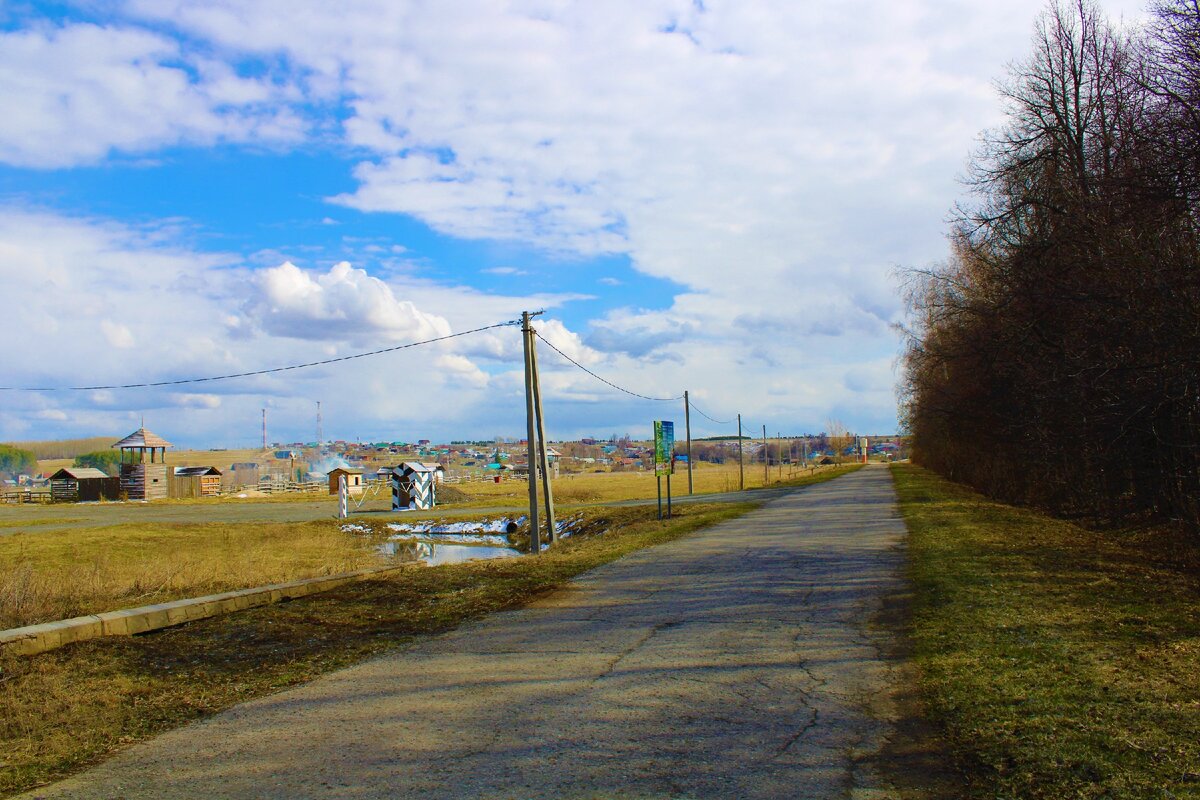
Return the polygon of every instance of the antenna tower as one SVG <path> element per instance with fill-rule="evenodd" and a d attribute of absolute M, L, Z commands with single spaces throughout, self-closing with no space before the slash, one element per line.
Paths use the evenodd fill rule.
<path fill-rule="evenodd" d="M 322 422 L 321 401 L 317 401 L 316 404 L 317 409 L 316 420 L 316 443 L 318 448 L 322 447 L 323 437 Z"/>

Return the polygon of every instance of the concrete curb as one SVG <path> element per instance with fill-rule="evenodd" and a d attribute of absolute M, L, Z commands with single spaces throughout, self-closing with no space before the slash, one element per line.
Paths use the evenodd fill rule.
<path fill-rule="evenodd" d="M 325 591 L 350 583 L 405 569 L 405 565 L 364 569 L 336 575 L 313 578 L 188 599 L 109 612 L 0 631 L 0 651 L 21 655 L 30 655 L 57 648 L 70 643 L 108 636 L 130 636 L 244 609 L 266 605 Z"/>

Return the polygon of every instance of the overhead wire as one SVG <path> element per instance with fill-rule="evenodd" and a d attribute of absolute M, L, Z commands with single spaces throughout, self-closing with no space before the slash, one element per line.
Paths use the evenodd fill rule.
<path fill-rule="evenodd" d="M 698 413 L 706 419 L 716 424 L 722 425 L 733 424 L 736 420 L 721 421 L 713 418 L 698 407 L 694 402 L 689 399 L 689 404 L 690 408 Z"/>
<path fill-rule="evenodd" d="M 619 385 L 599 375 L 566 354 L 540 334 L 537 330 L 533 328 L 533 333 L 560 356 L 594 378 L 611 387 L 630 395 L 641 399 L 658 402 L 673 402 L 683 399 L 683 395 L 667 398 L 652 397 L 635 392 Z"/>
<path fill-rule="evenodd" d="M 160 387 L 209 382 L 278 373 L 358 359 L 440 342 L 497 328 L 522 324 L 519 320 L 510 320 L 477 328 L 428 339 L 371 351 L 298 364 L 222 375 L 151 382 L 105 385 L 58 387 L 26 387 L 0 386 L 0 391 L 25 391 L 36 392 L 104 390 Z"/>

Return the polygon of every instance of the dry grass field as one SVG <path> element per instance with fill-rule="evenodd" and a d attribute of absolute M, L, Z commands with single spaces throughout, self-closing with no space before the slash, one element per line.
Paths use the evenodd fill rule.
<path fill-rule="evenodd" d="M 372 540 L 343 532 L 336 516 L 336 498 L 306 496 L 288 502 L 272 498 L 190 500 L 11 506 L 0 507 L 0 629 L 169 600 L 351 570 L 381 563 L 371 548 Z M 459 501 L 428 512 L 392 514 L 389 494 L 384 491 L 355 510 L 350 519 L 380 521 L 465 518 L 505 510 L 518 517 L 527 502 L 527 482 L 507 479 L 501 483 L 479 482 L 452 485 Z M 605 502 L 654 499 L 656 478 L 650 473 L 622 472 L 569 475 L 554 481 L 555 498 L 564 510 L 589 508 Z M 737 466 L 705 466 L 695 471 L 696 493 L 737 490 Z M 790 483 L 824 479 L 840 471 L 822 467 L 814 475 L 799 471 L 783 478 Z M 762 468 L 746 472 L 747 489 L 763 487 Z M 672 480 L 676 496 L 686 495 L 686 474 Z"/>
<path fill-rule="evenodd" d="M 139 637 L 114 637 L 79 643 L 33 656 L 0 655 L 0 798 L 78 770 L 140 740 L 255 697 L 263 696 L 400 646 L 415 636 L 436 633 L 490 612 L 521 605 L 585 571 L 641 548 L 661 543 L 746 512 L 753 504 L 694 504 L 680 509 L 675 519 L 658 521 L 652 508 L 596 508 L 589 518 L 596 535 L 575 535 L 539 558 L 517 558 L 408 569 L 314 596 L 201 621 Z"/>
<path fill-rule="evenodd" d="M 614 472 L 565 474 L 552 484 L 556 501 L 566 505 L 611 502 L 640 499 L 645 500 L 655 499 L 657 491 L 655 475 L 649 471 Z M 470 498 L 463 503 L 475 506 L 505 505 L 520 506 L 528 492 L 526 482 L 506 479 L 502 483 L 472 482 L 455 486 Z M 721 464 L 698 463 L 693 470 L 693 487 L 697 494 L 732 492 L 740 490 L 738 464 Z M 830 467 L 807 470 L 772 467 L 765 477 L 762 465 L 748 465 L 744 469 L 745 489 L 756 489 L 785 483 Z M 672 496 L 681 497 L 687 494 L 687 471 L 680 470 L 671 480 Z M 665 496 L 667 480 L 663 478 L 663 491 Z"/>
<path fill-rule="evenodd" d="M 0 538 L 0 629 L 9 628 L 140 605 L 346 571 L 380 564 L 367 539 L 343 532 L 335 520 L 293 524 L 273 523 L 227 524 L 222 523 L 125 525 L 101 528 L 18 535 Z"/>

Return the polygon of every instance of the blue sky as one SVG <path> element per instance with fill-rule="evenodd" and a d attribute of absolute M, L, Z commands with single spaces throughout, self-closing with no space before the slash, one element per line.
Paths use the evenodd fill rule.
<path fill-rule="evenodd" d="M 179 379 L 318 360 L 461 331 L 543 308 L 542 335 L 589 368 L 645 395 L 674 397 L 688 388 L 701 408 L 721 420 L 741 412 L 750 424 L 789 433 L 821 431 L 832 418 L 861 433 L 894 431 L 899 267 L 924 265 L 943 256 L 948 211 L 965 190 L 957 181 L 981 130 L 1001 121 L 993 80 L 1025 52 L 1039 3 L 1028 0 L 996 7 L 962 1 L 842 4 L 798 2 L 359 2 L 130 0 L 112 3 L 8 3 L 0 14 L 0 265 L 9 294 L 10 353 L 2 385 L 55 387 Z M 17 440 L 128 433 L 144 415 L 147 426 L 184 446 L 250 446 L 266 407 L 271 440 L 311 439 L 319 399 L 331 438 L 389 439 L 514 436 L 523 429 L 519 339 L 509 328 L 425 348 L 272 377 L 149 390 L 6 392 L 0 414 L 0 437 Z M 551 438 L 648 432 L 651 419 L 680 417 L 682 409 L 618 394 L 546 351 L 542 355 Z M 1139 3 L 1106 3 L 1109 13 L 1137 20 Z M 730 432 L 700 418 L 699 435 Z"/>

